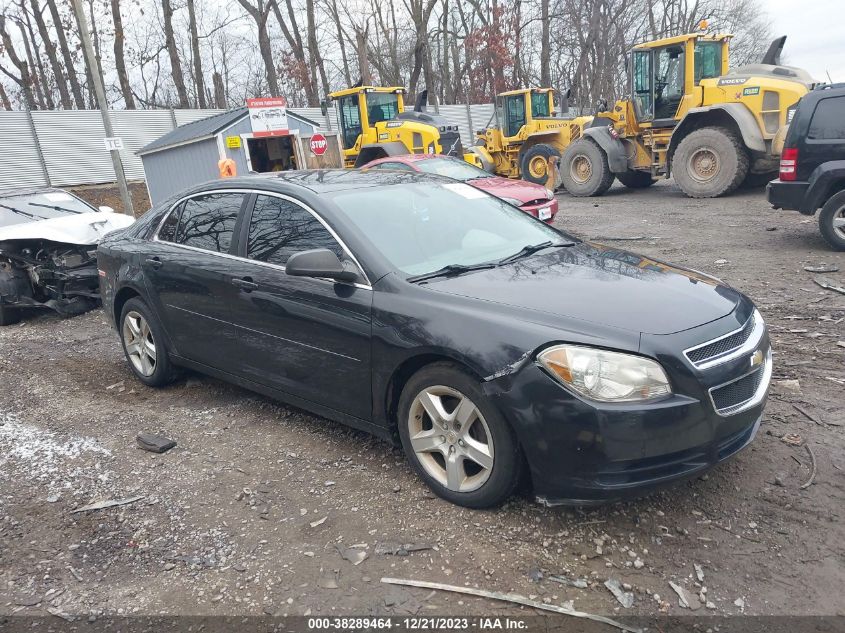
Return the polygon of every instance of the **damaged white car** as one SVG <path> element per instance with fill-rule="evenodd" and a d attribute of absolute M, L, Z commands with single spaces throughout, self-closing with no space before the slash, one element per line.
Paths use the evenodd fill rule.
<path fill-rule="evenodd" d="M 132 225 L 134 218 L 115 213 L 108 206 L 97 209 L 67 191 L 51 188 L 28 190 L 0 191 L 0 326 L 18 323 L 26 310 L 47 308 L 67 317 L 96 307 L 99 301 L 96 244 L 109 232 Z"/>

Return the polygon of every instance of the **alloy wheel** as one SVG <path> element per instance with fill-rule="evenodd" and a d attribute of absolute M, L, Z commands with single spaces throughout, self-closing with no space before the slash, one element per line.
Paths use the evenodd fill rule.
<path fill-rule="evenodd" d="M 411 446 L 419 462 L 427 473 L 447 489 L 457 492 L 468 492 L 479 489 L 490 477 L 494 461 L 494 450 L 492 436 L 488 425 L 476 404 L 469 398 L 455 389 L 440 384 L 423 389 L 415 398 L 411 404 L 407 421 Z"/>
<path fill-rule="evenodd" d="M 149 377 L 155 372 L 157 351 L 155 341 L 148 323 L 144 316 L 135 311 L 131 311 L 126 314 L 123 324 L 123 338 L 127 356 L 134 367 L 142 376 Z"/>
<path fill-rule="evenodd" d="M 832 226 L 833 230 L 838 237 L 845 240 L 845 204 L 834 213 L 832 220 Z"/>

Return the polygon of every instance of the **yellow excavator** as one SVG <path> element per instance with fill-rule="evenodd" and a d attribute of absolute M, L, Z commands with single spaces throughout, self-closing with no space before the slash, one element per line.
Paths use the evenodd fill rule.
<path fill-rule="evenodd" d="M 660 178 L 671 177 L 688 197 L 705 198 L 727 195 L 746 180 L 765 178 L 777 169 L 783 135 L 797 101 L 815 85 L 807 71 L 779 64 L 786 36 L 774 40 L 761 63 L 729 69 L 729 35 L 698 32 L 649 42 L 634 47 L 629 58 L 630 97 L 617 101 L 611 109 L 603 103 L 592 121 L 584 127 L 582 136 L 567 146 L 560 160 L 560 175 L 564 188 L 574 196 L 601 196 L 616 179 L 631 188 L 647 187 Z"/>
<path fill-rule="evenodd" d="M 569 119 L 560 118 L 555 107 L 555 91 L 550 88 L 530 88 L 504 92 L 496 96 L 493 120 L 495 124 L 476 132 L 477 143 L 464 154 L 467 161 L 503 177 L 524 179 L 528 181 L 549 186 L 551 171 L 565 149 L 582 136 L 584 127 L 593 120 L 588 116 Z M 568 93 L 561 96 L 561 101 L 565 102 L 569 97 Z"/>
<path fill-rule="evenodd" d="M 426 111 L 427 91 L 423 90 L 419 95 L 413 111 L 406 111 L 404 101 L 405 88 L 399 87 L 358 86 L 330 93 L 322 104 L 323 114 L 327 115 L 329 104 L 333 103 L 336 108 L 343 148 L 344 163 L 346 167 L 359 167 L 375 159 L 396 155 L 429 153 L 442 154 L 463 158 L 463 149 L 457 125 L 450 125 L 443 116 Z"/>

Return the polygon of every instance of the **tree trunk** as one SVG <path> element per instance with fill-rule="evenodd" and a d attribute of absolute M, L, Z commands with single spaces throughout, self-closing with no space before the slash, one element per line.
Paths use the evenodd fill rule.
<path fill-rule="evenodd" d="M 329 10 L 335 24 L 338 43 L 340 48 L 346 86 L 348 87 L 352 85 L 352 81 L 349 63 L 346 51 L 344 35 L 337 6 L 336 0 L 331 0 L 331 5 L 329 5 Z"/>
<path fill-rule="evenodd" d="M 3 106 L 5 110 L 10 111 L 12 110 L 12 105 L 9 99 L 4 87 L 2 83 L 0 83 L 0 102 Z"/>
<path fill-rule="evenodd" d="M 54 109 L 54 104 L 41 59 L 39 50 L 32 50 L 36 45 L 36 39 L 27 15 L 27 20 L 26 29 L 22 21 L 18 23 L 27 59 L 28 67 L 30 69 L 31 79 L 40 108 L 45 109 Z"/>
<path fill-rule="evenodd" d="M 364 85 L 372 85 L 373 81 L 367 57 L 367 39 L 369 24 L 366 24 L 363 28 L 355 27 L 356 45 L 356 52 L 358 64 L 360 81 Z"/>
<path fill-rule="evenodd" d="M 309 105 L 316 105 L 316 74 L 313 68 L 309 68 L 309 64 L 306 59 L 304 47 L 296 17 L 295 11 L 290 0 L 285 1 L 290 27 L 282 14 L 277 0 L 273 0 L 272 4 L 275 16 L 294 56 L 297 66 L 297 75 L 301 82 Z"/>
<path fill-rule="evenodd" d="M 198 107 L 205 109 L 207 106 L 202 66 L 202 61 L 200 52 L 198 32 L 195 11 L 194 0 L 187 0 L 187 4 L 189 19 L 189 26 L 194 72 L 194 77 L 197 95 Z"/>
<path fill-rule="evenodd" d="M 165 36 L 165 45 L 167 49 L 170 61 L 172 76 L 178 96 L 180 108 L 189 108 L 190 106 L 185 85 L 179 57 L 179 52 L 177 48 L 173 28 L 173 11 L 170 0 L 162 0 L 163 15 Z"/>
<path fill-rule="evenodd" d="M 242 7 L 246 10 L 256 23 L 258 34 L 258 40 L 259 50 L 264 64 L 268 87 L 272 96 L 279 96 L 280 94 L 277 74 L 272 54 L 272 49 L 267 27 L 267 21 L 271 10 L 275 4 L 275 0 L 271 0 L 265 8 L 262 0 L 258 0 L 257 7 L 250 4 L 249 0 L 238 0 Z"/>
<path fill-rule="evenodd" d="M 10 36 L 6 28 L 6 15 L 0 11 L 0 37 L 2 40 L 4 52 L 9 58 L 12 63 L 18 70 L 19 76 L 14 76 L 3 68 L 3 71 L 20 86 L 24 94 L 24 98 L 28 108 L 32 110 L 37 109 L 37 105 L 32 90 L 32 78 L 26 61 L 21 60 L 17 54 Z"/>
<path fill-rule="evenodd" d="M 224 109 L 226 108 L 226 101 L 224 85 L 222 75 L 218 72 L 214 72 L 212 76 L 212 80 L 214 91 L 215 108 Z"/>
<path fill-rule="evenodd" d="M 320 52 L 316 32 L 315 4 L 313 0 L 306 0 L 306 9 L 307 21 L 309 58 L 311 62 L 312 72 L 312 80 L 314 83 L 314 91 L 317 92 L 316 88 L 317 84 L 314 69 L 318 72 L 323 95 L 327 95 L 330 90 L 323 58 Z M 318 105 L 319 101 L 319 96 L 315 94 L 315 101 L 312 105 Z"/>
<path fill-rule="evenodd" d="M 120 11 L 120 0 L 111 0 L 111 5 L 114 27 L 114 45 L 115 65 L 121 91 L 125 104 L 126 109 L 135 109 L 135 104 L 125 64 L 124 49 L 124 43 L 125 39 L 121 14 Z"/>
<path fill-rule="evenodd" d="M 47 0 L 47 3 L 57 35 L 59 46 L 64 62 L 66 73 L 77 109 L 85 109 L 85 102 L 81 86 L 77 77 L 74 64 L 68 44 L 66 34 L 66 30 L 58 10 L 56 0 Z"/>
<path fill-rule="evenodd" d="M 57 57 L 55 47 L 51 41 L 49 32 L 43 16 L 41 8 L 36 0 L 30 0 L 33 16 L 45 49 L 46 54 L 52 70 L 57 88 L 59 92 L 61 104 L 64 109 L 72 109 L 72 104 L 71 99 L 61 66 Z"/>
<path fill-rule="evenodd" d="M 541 23 L 542 27 L 541 36 L 540 67 L 540 86 L 546 88 L 551 87 L 551 60 L 550 43 L 550 25 L 549 8 L 550 0 L 541 0 Z"/>

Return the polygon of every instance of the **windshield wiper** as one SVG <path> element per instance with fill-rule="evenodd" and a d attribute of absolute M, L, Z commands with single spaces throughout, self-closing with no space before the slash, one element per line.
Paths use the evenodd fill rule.
<path fill-rule="evenodd" d="M 59 211 L 63 211 L 76 214 L 80 214 L 84 212 L 57 205 L 49 205 L 47 204 L 30 202 L 29 205 L 32 206 L 47 208 Z"/>
<path fill-rule="evenodd" d="M 40 216 L 12 207 L 8 206 L 4 204 L 0 204 L 0 207 L 21 215 L 23 215 L 35 219 L 49 219 L 42 216 Z"/>
<path fill-rule="evenodd" d="M 499 265 L 507 264 L 547 248 L 569 247 L 576 244 L 573 242 L 554 243 L 550 241 L 546 241 L 541 243 L 532 245 L 526 245 L 517 252 L 511 255 L 501 259 L 496 263 Z"/>
<path fill-rule="evenodd" d="M 434 278 L 456 275 L 471 271 L 495 268 L 498 264 L 490 263 L 481 263 L 472 265 L 450 264 L 431 272 L 408 277 L 407 281 L 412 282 L 416 282 Z"/>

